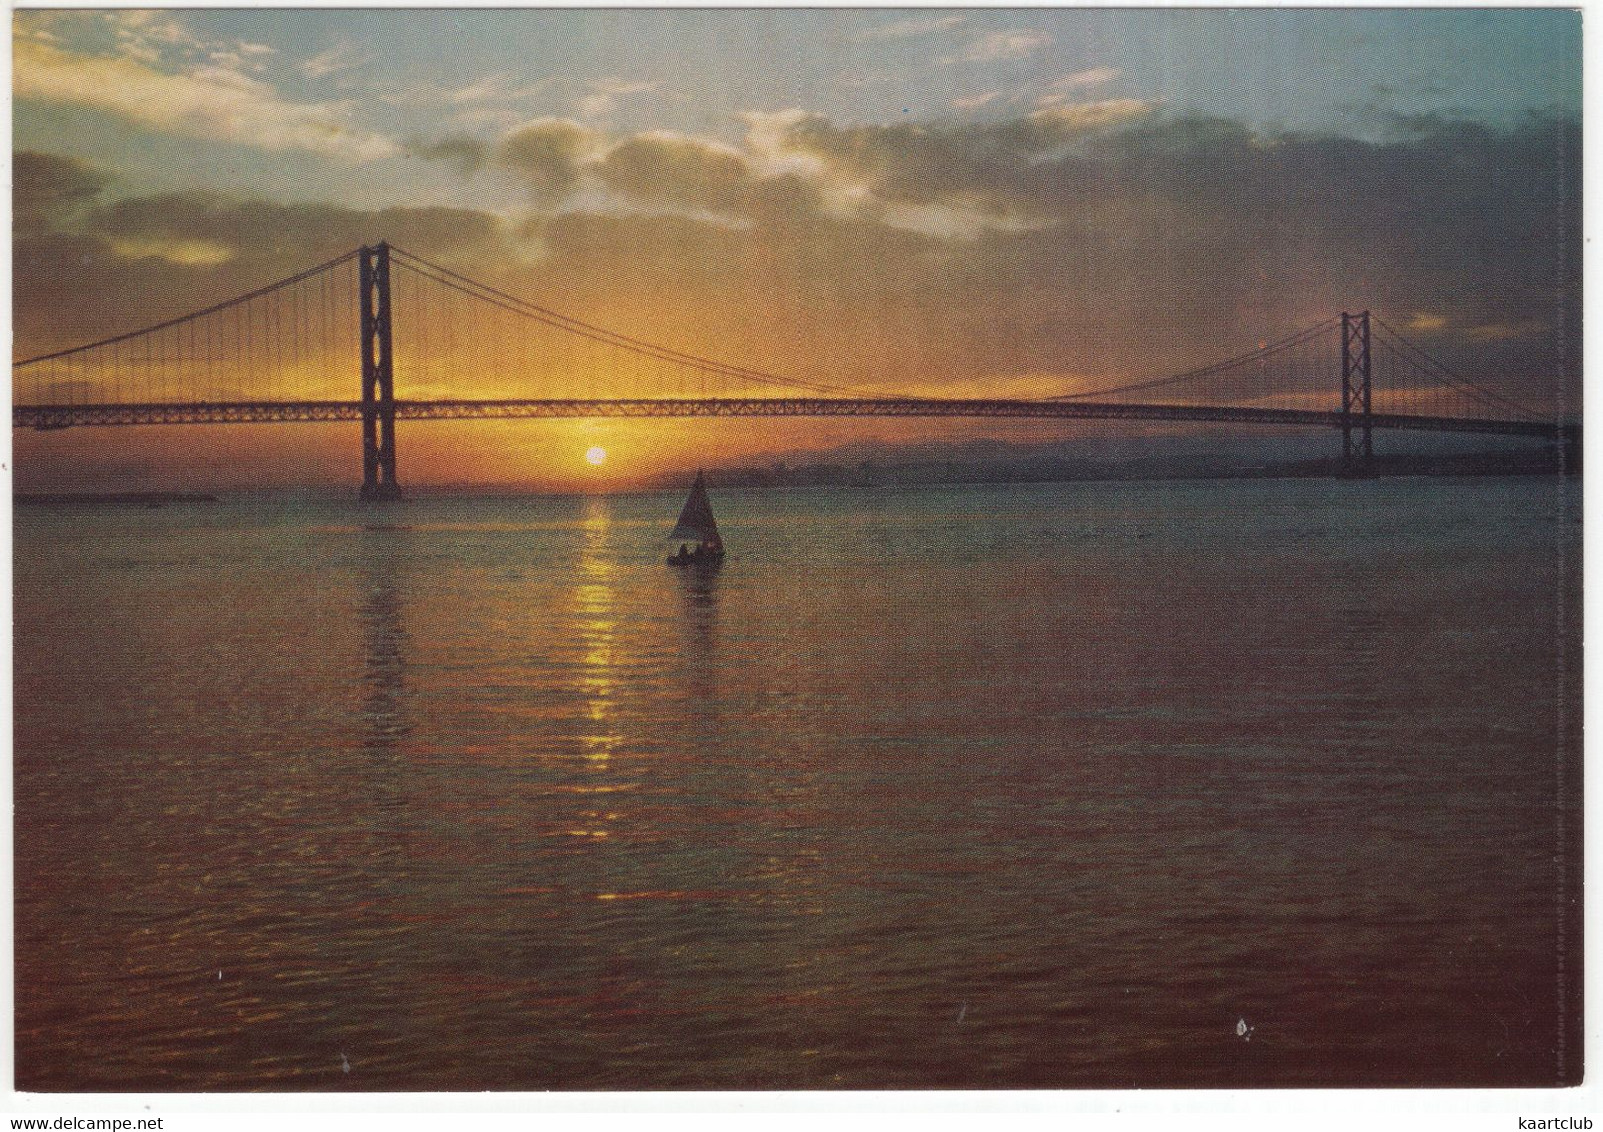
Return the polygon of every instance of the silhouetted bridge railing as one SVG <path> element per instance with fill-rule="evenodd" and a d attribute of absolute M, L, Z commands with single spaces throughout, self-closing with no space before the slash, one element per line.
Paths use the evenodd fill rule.
<path fill-rule="evenodd" d="M 395 420 L 420 420 L 793 417 L 1014 418 L 1053 420 L 1144 420 L 1166 422 L 1219 422 L 1291 427 L 1340 429 L 1354 426 L 1353 416 L 1336 411 L 1246 407 L 994 399 L 882 398 L 637 398 L 633 399 L 536 399 L 392 401 Z M 83 426 L 361 421 L 365 412 L 362 401 L 287 401 L 178 404 L 91 404 L 60 406 L 15 406 L 13 425 L 44 430 Z M 1579 426 L 1525 420 L 1370 413 L 1365 422 L 1369 428 L 1569 439 Z"/>
<path fill-rule="evenodd" d="M 13 426 L 49 430 L 73 427 L 343 421 L 362 422 L 363 498 L 399 498 L 394 424 L 399 420 L 782 417 L 998 418 L 1240 424 L 1338 430 L 1344 460 L 1358 467 L 1372 458 L 1375 429 L 1533 437 L 1577 445 L 1580 424 L 1551 419 L 1447 368 L 1379 319 L 1373 336 L 1370 313 L 1342 314 L 1232 358 L 1177 374 L 1040 399 L 926 398 L 872 392 L 730 364 L 588 323 L 507 293 L 386 244 L 356 250 L 275 283 L 178 318 L 13 363 Z M 544 397 L 396 397 L 397 376 L 414 391 L 459 388 L 464 374 L 485 375 L 501 388 L 537 387 Z M 359 376 L 360 399 L 329 398 Z M 1327 400 L 1337 403 L 1330 409 L 1280 407 Z M 351 346 L 359 347 L 359 368 L 350 364 Z"/>

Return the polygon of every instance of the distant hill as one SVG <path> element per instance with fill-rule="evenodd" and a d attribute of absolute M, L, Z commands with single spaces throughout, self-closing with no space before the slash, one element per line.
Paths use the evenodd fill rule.
<path fill-rule="evenodd" d="M 947 444 L 845 446 L 825 453 L 801 454 L 791 459 L 707 469 L 710 478 L 721 487 L 881 486 L 946 483 L 1003 483 L 1190 478 L 1259 478 L 1344 476 L 1352 473 L 1332 451 L 1331 436 L 1244 440 L 1189 437 L 1107 438 L 1029 445 L 990 440 Z M 1563 464 L 1563 453 L 1551 446 L 1524 441 L 1450 436 L 1413 437 L 1407 450 L 1376 453 L 1367 475 L 1574 475 L 1580 468 Z M 683 476 L 664 475 L 654 486 L 675 486 Z"/>

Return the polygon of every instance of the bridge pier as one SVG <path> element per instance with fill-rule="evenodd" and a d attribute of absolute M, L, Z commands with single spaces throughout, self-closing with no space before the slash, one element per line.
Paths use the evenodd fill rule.
<path fill-rule="evenodd" d="M 1561 427 L 1557 441 L 1558 453 L 1562 473 L 1574 475 L 1582 471 L 1582 462 L 1583 450 L 1580 424 L 1574 424 L 1569 426 Z"/>
<path fill-rule="evenodd" d="M 1341 315 L 1342 335 L 1342 385 L 1341 418 L 1343 470 L 1345 474 L 1368 474 L 1373 457 L 1371 380 L 1370 314 L 1366 311 L 1354 315 L 1345 312 Z M 1360 435 L 1356 442 L 1353 435 L 1355 414 Z"/>
<path fill-rule="evenodd" d="M 383 241 L 374 247 L 362 247 L 360 254 L 360 299 L 362 367 L 363 481 L 360 497 L 363 501 L 396 501 L 402 498 L 396 474 L 395 418 L 393 372 L 390 273 L 390 248 Z"/>

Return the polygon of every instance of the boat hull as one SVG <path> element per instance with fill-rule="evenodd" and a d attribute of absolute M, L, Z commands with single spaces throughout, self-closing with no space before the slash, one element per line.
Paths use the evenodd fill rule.
<path fill-rule="evenodd" d="M 698 553 L 685 556 L 669 556 L 666 560 L 667 565 L 675 567 L 708 567 L 720 565 L 723 561 L 725 556 L 723 552 L 714 553 Z"/>

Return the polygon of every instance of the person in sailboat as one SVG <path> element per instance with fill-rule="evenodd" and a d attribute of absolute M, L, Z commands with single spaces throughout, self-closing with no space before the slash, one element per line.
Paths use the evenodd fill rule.
<path fill-rule="evenodd" d="M 667 559 L 668 565 L 681 566 L 697 564 L 709 565 L 721 562 L 724 557 L 724 548 L 711 507 L 703 473 L 698 471 L 697 477 L 670 538 L 681 542 L 677 553 Z"/>

